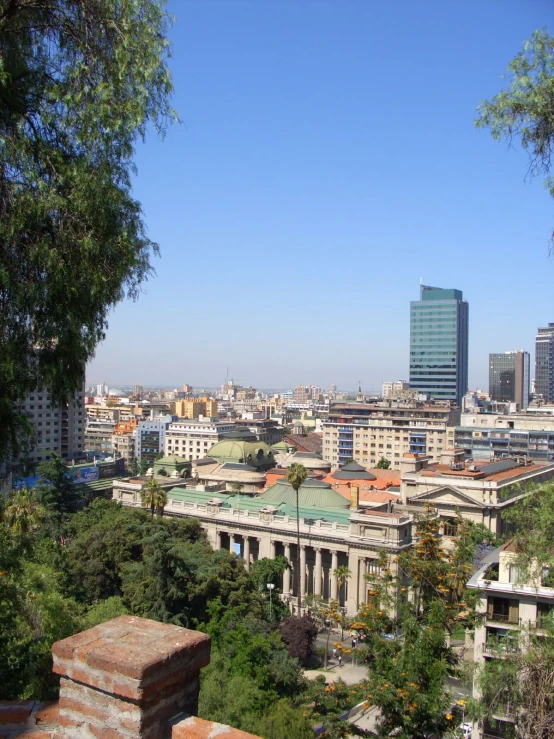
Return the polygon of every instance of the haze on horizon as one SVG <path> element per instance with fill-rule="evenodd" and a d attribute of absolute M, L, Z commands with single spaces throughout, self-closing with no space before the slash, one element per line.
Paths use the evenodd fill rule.
<path fill-rule="evenodd" d="M 513 4 L 423 0 L 398 1 L 298 2 L 236 0 L 172 1 L 168 9 L 177 16 L 172 30 L 174 105 L 185 125 L 172 126 L 163 142 L 152 135 L 137 150 L 136 196 L 142 203 L 150 236 L 161 245 L 161 258 L 138 303 L 124 302 L 113 311 L 107 336 L 87 370 L 88 383 L 219 386 L 228 374 L 241 384 L 280 388 L 311 383 L 327 387 L 378 389 L 384 380 L 408 379 L 409 301 L 418 299 L 420 276 L 426 284 L 462 289 L 470 308 L 469 386 L 487 388 L 487 353 L 523 349 L 533 353 L 536 328 L 554 320 L 551 284 L 554 267 L 547 250 L 554 210 L 541 180 L 526 180 L 526 154 L 498 143 L 473 125 L 477 103 L 503 89 L 502 72 L 533 31 L 552 22 L 552 9 L 545 0 Z"/>

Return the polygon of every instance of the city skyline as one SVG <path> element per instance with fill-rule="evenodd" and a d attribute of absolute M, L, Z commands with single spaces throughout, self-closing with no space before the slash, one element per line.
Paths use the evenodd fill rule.
<path fill-rule="evenodd" d="M 477 105 L 504 87 L 501 75 L 526 38 L 546 23 L 548 3 L 533 1 L 498 12 L 497 4 L 363 2 L 310 4 L 215 2 L 169 3 L 178 20 L 172 31 L 175 105 L 185 125 L 170 127 L 163 143 L 150 136 L 146 147 L 138 146 L 135 194 L 142 203 L 150 236 L 160 243 L 162 257 L 154 263 L 157 271 L 137 303 L 125 302 L 113 311 L 107 335 L 88 371 L 91 380 L 132 381 L 138 367 L 142 384 L 177 383 L 186 376 L 192 384 L 220 384 L 227 363 L 237 379 L 260 386 L 292 386 L 305 382 L 377 388 L 385 381 L 408 377 L 409 365 L 409 304 L 421 276 L 426 284 L 459 286 L 472 309 L 469 342 L 469 387 L 488 387 L 488 354 L 520 347 L 533 354 L 536 328 L 549 322 L 554 312 L 549 289 L 554 266 L 547 253 L 552 218 L 549 197 L 540 180 L 526 180 L 526 154 L 498 143 L 473 125 Z M 443 30 L 456 26 L 456 39 Z"/>

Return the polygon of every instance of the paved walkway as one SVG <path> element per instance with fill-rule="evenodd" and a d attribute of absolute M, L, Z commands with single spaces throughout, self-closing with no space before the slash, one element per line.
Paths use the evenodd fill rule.
<path fill-rule="evenodd" d="M 348 685 L 354 684 L 364 680 L 367 676 L 367 665 L 353 665 L 351 661 L 343 662 L 343 666 L 339 668 L 335 660 L 331 659 L 328 664 L 328 671 L 320 669 L 312 670 L 304 670 L 305 677 L 309 679 L 315 679 L 318 675 L 323 675 L 328 683 L 334 682 L 340 678 Z"/>

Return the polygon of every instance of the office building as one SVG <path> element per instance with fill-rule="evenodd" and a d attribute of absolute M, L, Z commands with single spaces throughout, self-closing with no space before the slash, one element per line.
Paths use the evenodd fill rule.
<path fill-rule="evenodd" d="M 407 453 L 426 454 L 436 459 L 447 446 L 447 428 L 459 425 L 460 411 L 447 403 L 413 402 L 400 402 L 387 401 L 378 403 L 368 403 L 338 402 L 331 405 L 328 419 L 323 422 L 323 458 L 336 467 L 351 459 L 365 466 L 374 466 L 383 458 L 387 459 L 393 468 L 398 468 L 403 455 Z"/>
<path fill-rule="evenodd" d="M 462 291 L 454 289 L 443 289 L 421 285 L 420 300 L 410 302 L 410 387 L 422 394 L 441 400 L 450 400 L 459 405 L 468 387 L 468 303 L 464 301 Z"/>
<path fill-rule="evenodd" d="M 536 338 L 535 353 L 535 394 L 547 402 L 554 402 L 554 323 L 549 323 L 547 328 L 539 328 Z"/>
<path fill-rule="evenodd" d="M 530 354 L 523 351 L 509 351 L 511 352 L 489 354 L 489 395 L 493 401 L 508 402 L 516 402 L 520 409 L 525 409 L 529 404 L 530 372 Z"/>
<path fill-rule="evenodd" d="M 159 455 L 164 452 L 165 446 L 166 431 L 169 425 L 172 421 L 172 415 L 165 415 L 152 419 L 139 421 L 135 433 L 136 444 L 135 445 L 135 453 L 137 461 L 140 465 L 144 460 L 151 466 Z"/>

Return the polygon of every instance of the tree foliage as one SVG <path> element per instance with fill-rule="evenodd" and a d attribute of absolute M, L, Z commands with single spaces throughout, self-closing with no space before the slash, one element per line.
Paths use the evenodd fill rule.
<path fill-rule="evenodd" d="M 458 658 L 449 644 L 450 634 L 461 626 L 470 628 L 475 622 L 475 595 L 466 589 L 467 580 L 475 569 L 474 556 L 481 538 L 490 539 L 490 533 L 461 518 L 457 519 L 457 534 L 452 547 L 447 548 L 439 535 L 440 522 L 433 509 L 427 509 L 417 521 L 415 546 L 393 558 L 385 551 L 380 554 L 380 571 L 369 578 L 371 603 L 364 606 L 351 626 L 364 637 L 356 652 L 357 657 L 366 661 L 369 667 L 366 701 L 380 710 L 377 735 L 384 738 L 393 734 L 401 739 L 419 739 L 428 736 L 446 736 L 454 729 L 461 716 L 460 708 L 452 709 L 452 698 L 446 686 L 446 678 L 459 673 Z"/>
<path fill-rule="evenodd" d="M 290 656 L 298 659 L 302 662 L 306 662 L 312 654 L 313 648 L 318 631 L 318 629 L 314 619 L 310 616 L 305 616 L 300 617 L 296 616 L 288 616 L 282 623 L 280 627 L 281 636 L 288 649 Z"/>
<path fill-rule="evenodd" d="M 546 185 L 550 193 L 554 198 L 554 179 L 550 177 L 554 139 L 554 38 L 542 29 L 534 33 L 529 41 L 525 42 L 523 49 L 508 65 L 508 86 L 491 100 L 482 102 L 479 108 L 479 116 L 476 121 L 476 126 L 489 128 L 493 137 L 498 140 L 505 140 L 511 145 L 514 140 L 519 140 L 522 146 L 529 153 L 529 175 L 547 175 Z"/>
<path fill-rule="evenodd" d="M 167 18 L 160 0 L 0 0 L 0 282 L 0 459 L 6 460 L 20 451 L 22 435 L 28 428 L 17 407 L 28 392 L 39 387 L 50 387 L 54 400 L 63 402 L 82 385 L 84 366 L 103 337 L 110 308 L 127 294 L 135 298 L 151 269 L 150 257 L 158 248 L 147 236 L 140 207 L 131 194 L 134 147 L 137 137 L 144 136 L 150 123 L 161 132 L 173 117 L 168 101 L 172 88 L 168 70 Z"/>

